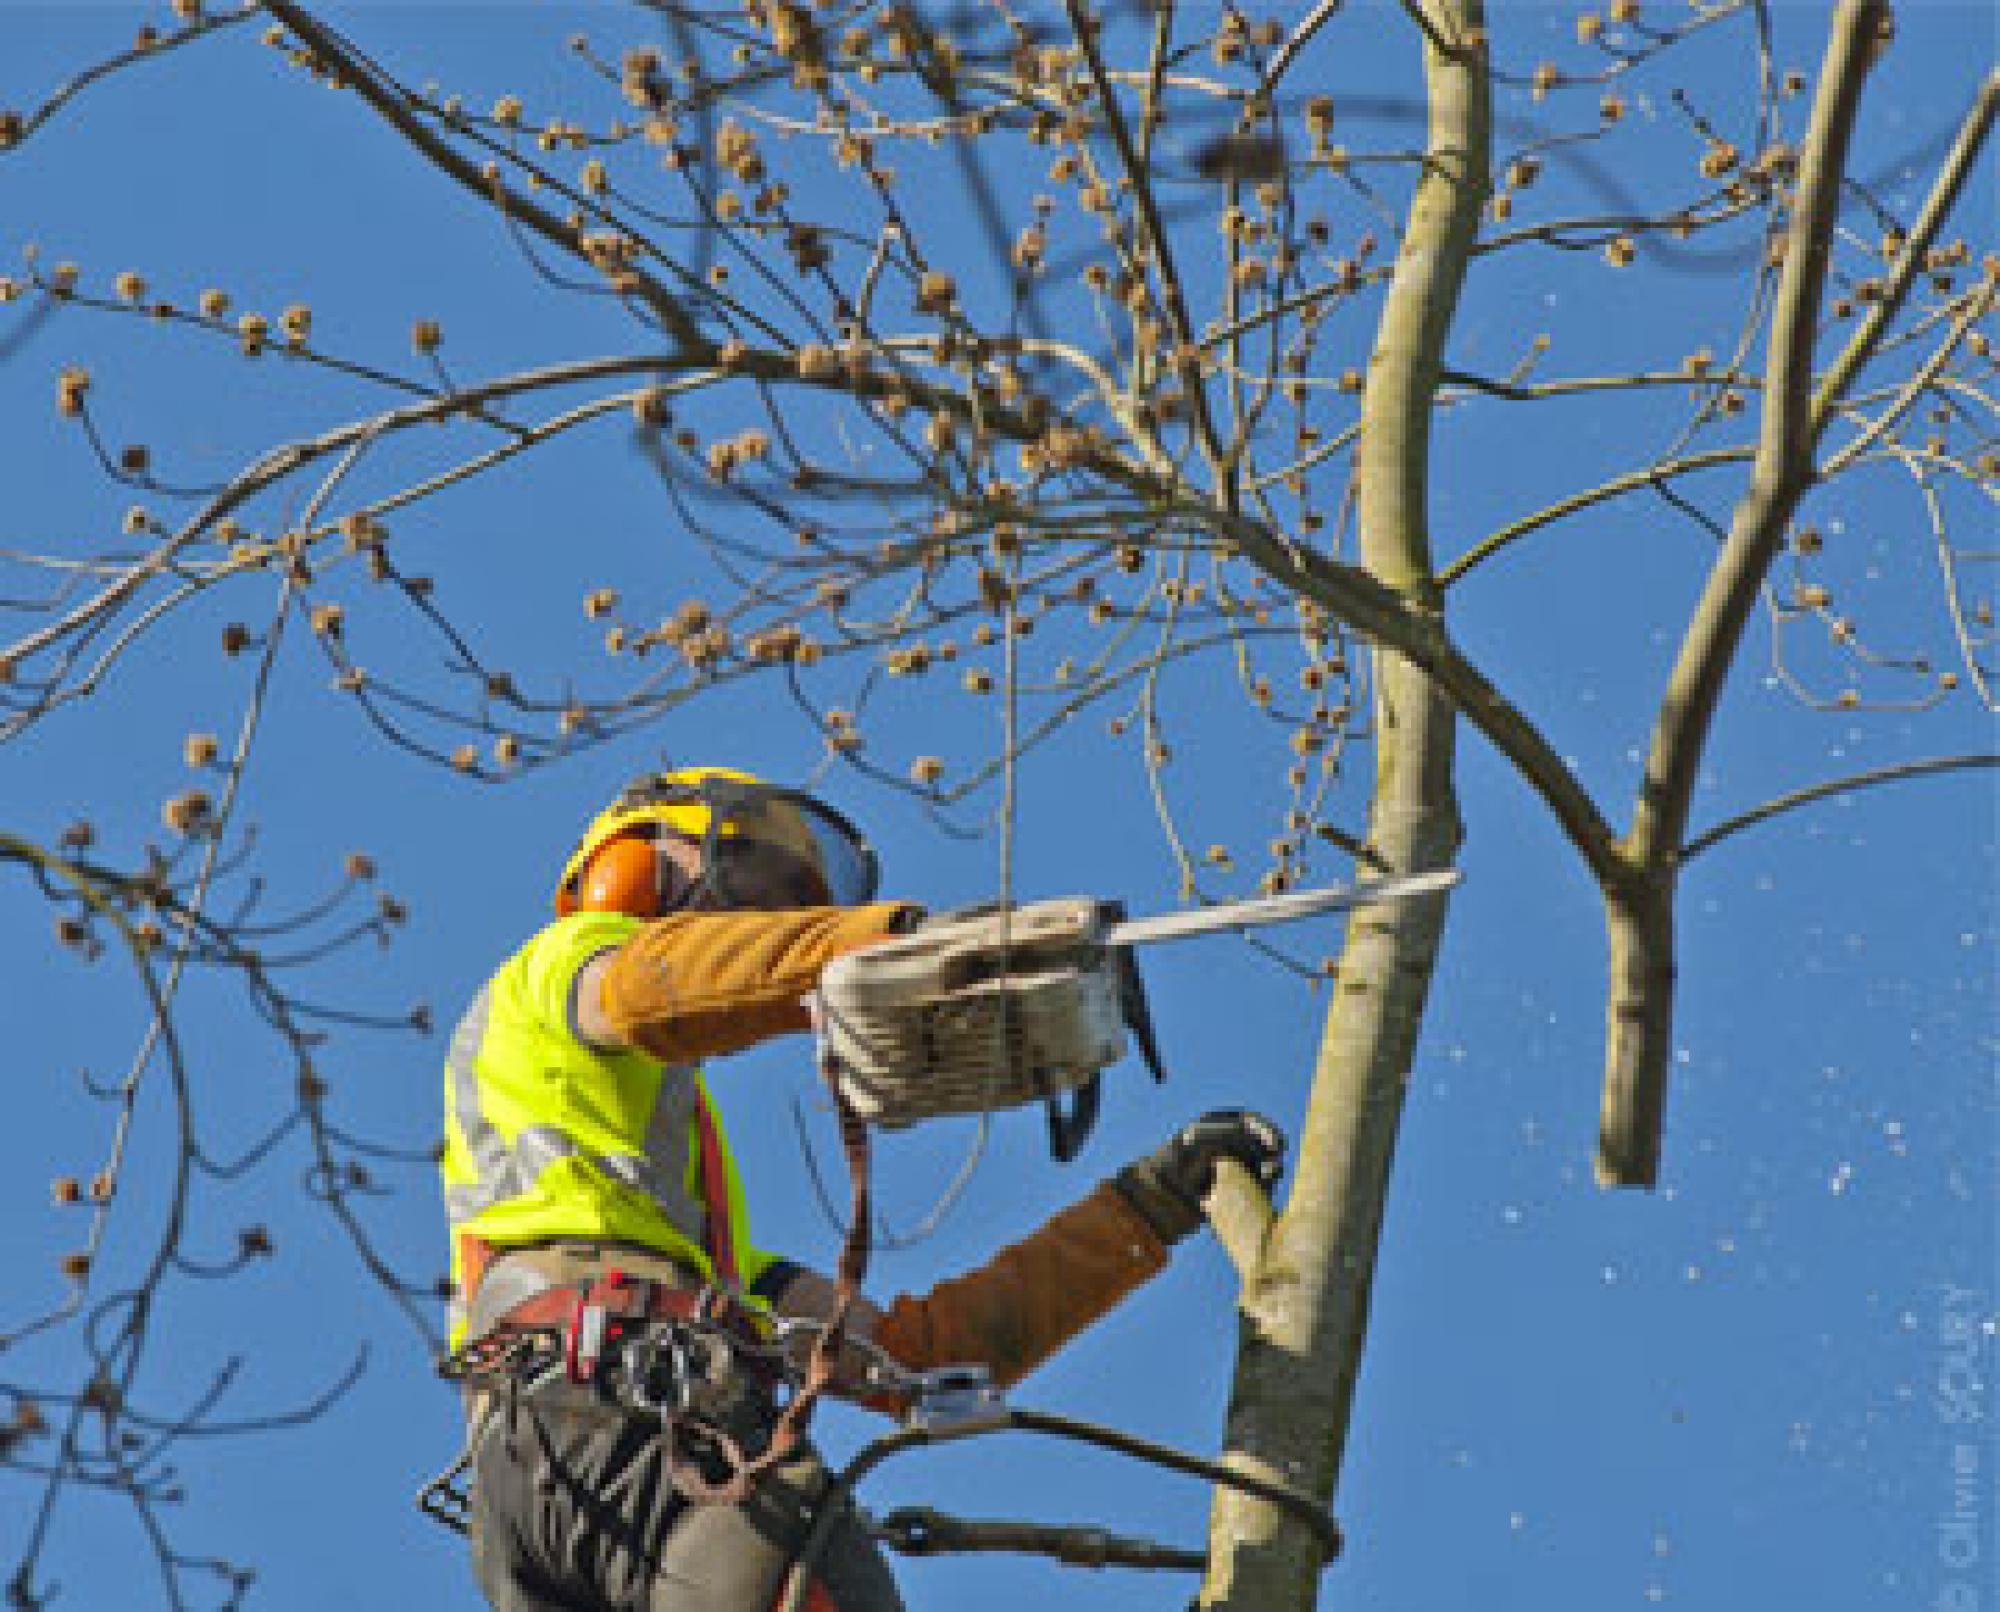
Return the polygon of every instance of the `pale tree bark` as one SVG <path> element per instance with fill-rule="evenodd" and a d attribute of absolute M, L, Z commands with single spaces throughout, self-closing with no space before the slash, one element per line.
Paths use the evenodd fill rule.
<path fill-rule="evenodd" d="M 1330 1502 L 1337 1482 L 1357 1379 L 1394 1143 L 1443 924 L 1444 901 L 1438 897 L 1357 914 L 1341 958 L 1298 1149 L 1294 1186 L 1246 1284 L 1226 1449 L 1237 1468 L 1286 1481 Z M 1430 0 L 1412 9 L 1422 37 L 1430 112 L 1424 173 L 1416 186 L 1369 368 L 1357 465 L 1362 563 L 1373 576 L 1425 613 L 1440 613 L 1428 528 L 1429 428 L 1443 351 L 1485 197 L 1490 114 L 1483 12 L 1478 0 Z M 1376 774 L 1367 838 L 1381 866 L 1420 871 L 1450 865 L 1461 837 L 1453 778 L 1455 713 L 1436 685 L 1400 654 L 1377 653 Z M 1274 1612 L 1316 1604 L 1323 1561 L 1308 1531 L 1273 1506 L 1226 1491 L 1214 1507 L 1203 1605 Z"/>

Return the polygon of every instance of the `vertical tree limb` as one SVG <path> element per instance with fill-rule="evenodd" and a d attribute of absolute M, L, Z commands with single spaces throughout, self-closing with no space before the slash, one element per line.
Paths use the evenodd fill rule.
<path fill-rule="evenodd" d="M 1237 1373 L 1229 1416 L 1227 1460 L 1240 1470 L 1290 1483 L 1330 1502 L 1340 1470 L 1367 1323 L 1373 1272 L 1398 1123 L 1444 919 L 1441 897 L 1358 913 L 1351 924 L 1316 1065 L 1292 1192 L 1244 1298 Z M 1479 0 L 1425 0 L 1424 59 L 1431 110 L 1427 149 L 1370 363 L 1357 461 L 1362 562 L 1369 573 L 1421 612 L 1440 610 L 1428 529 L 1429 432 L 1443 349 L 1476 233 L 1490 166 L 1490 108 L 1484 20 Z M 1413 871 L 1449 865 L 1461 837 L 1453 780 L 1455 712 L 1438 685 L 1402 655 L 1377 651 L 1377 777 L 1367 839 L 1387 867 Z M 1272 1612 L 1318 1604 L 1319 1545 L 1297 1522 L 1265 1503 L 1231 1491 L 1218 1497 L 1211 1517 L 1209 1573 L 1200 1604 Z"/>
<path fill-rule="evenodd" d="M 1760 436 L 1751 479 L 1682 641 L 1657 716 L 1632 827 L 1621 848 L 1630 873 L 1606 890 L 1611 969 L 1607 1006 L 1607 1042 L 1597 1172 L 1603 1184 L 1650 1186 L 1655 1183 L 1672 1035 L 1675 888 L 1690 806 L 1712 721 L 1746 624 L 1799 500 L 1812 483 L 1816 433 L 1813 388 L 1814 345 L 1851 137 L 1866 77 L 1889 13 L 1885 0 L 1844 0 L 1833 20 L 1802 157 L 1773 312 L 1763 391 Z"/>

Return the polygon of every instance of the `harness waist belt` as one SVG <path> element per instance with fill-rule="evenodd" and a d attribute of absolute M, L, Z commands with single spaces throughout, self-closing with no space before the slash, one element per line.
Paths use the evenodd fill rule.
<path fill-rule="evenodd" d="M 658 1282 L 626 1278 L 615 1272 L 583 1288 L 565 1285 L 546 1288 L 508 1309 L 494 1322 L 494 1330 L 525 1330 L 543 1327 L 568 1328 L 584 1305 L 599 1306 L 608 1318 L 629 1321 L 651 1320 L 710 1321 L 725 1325 L 749 1324 L 740 1307 L 712 1290 L 684 1288 Z"/>
<path fill-rule="evenodd" d="M 686 1323 L 705 1327 L 729 1343 L 762 1346 L 767 1339 L 756 1318 L 731 1293 L 711 1287 L 692 1287 L 645 1278 L 634 1278 L 614 1269 L 587 1283 L 551 1287 L 524 1298 L 500 1315 L 487 1337 L 496 1341 L 521 1332 L 552 1330 L 562 1334 L 565 1376 L 580 1384 L 594 1380 L 605 1351 L 648 1323 Z M 753 1378 L 769 1378 L 774 1374 L 764 1361 L 748 1362 Z"/>

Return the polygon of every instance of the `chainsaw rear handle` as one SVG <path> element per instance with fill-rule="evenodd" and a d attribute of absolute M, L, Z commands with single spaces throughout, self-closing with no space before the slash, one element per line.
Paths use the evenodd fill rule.
<path fill-rule="evenodd" d="M 1101 1075 L 1094 1074 L 1074 1089 L 1067 1107 L 1058 1095 L 1045 1098 L 1050 1152 L 1055 1162 L 1070 1163 L 1080 1154 L 1094 1130 L 1101 1106 Z M 1121 1016 L 1137 1042 L 1143 1059 L 1156 1083 L 1164 1083 L 1165 1073 L 1142 981 L 1131 947 L 1117 947 L 1113 951 L 1111 964 L 1116 981 Z M 1100 901 L 1099 910 L 1106 925 L 1122 921 L 1128 916 L 1123 900 Z"/>

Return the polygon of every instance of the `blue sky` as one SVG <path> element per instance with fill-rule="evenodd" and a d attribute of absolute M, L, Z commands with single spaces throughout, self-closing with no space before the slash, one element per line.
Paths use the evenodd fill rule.
<path fill-rule="evenodd" d="M 1607 1196 L 1591 1183 L 1602 1018 L 1603 932 L 1591 886 L 1521 784 L 1470 735 L 1460 751 L 1467 845 L 1399 1149 L 1340 1515 L 1350 1541 L 1327 1604 L 1385 1611 L 1985 1607 L 1995 1544 L 1990 1390 L 1966 1396 L 1968 1348 L 1989 1378 L 1996 1300 L 1992 775 L 1963 773 L 1841 798 L 1729 840 L 1694 864 L 1683 887 L 1679 1050 L 1660 1191 Z M 101 290 L 128 268 L 179 300 L 217 283 L 246 308 L 309 301 L 326 345 L 406 374 L 410 322 L 437 317 L 462 376 L 627 348 L 631 327 L 597 302 L 550 293 L 485 214 L 413 167 L 351 100 L 304 84 L 242 30 L 88 90 L 0 167 L 0 274 L 31 241 Z M 310 1426 L 176 1447 L 188 1497 L 169 1517 L 179 1548 L 253 1564 L 264 1607 L 477 1606 L 458 1542 L 416 1515 L 409 1496 L 451 1454 L 456 1414 L 416 1335 L 307 1192 L 296 1137 L 256 1170 L 200 1197 L 190 1247 L 225 1255 L 242 1225 L 267 1225 L 279 1252 L 234 1283 L 170 1286 L 148 1381 L 163 1409 L 187 1404 L 226 1359 L 243 1359 L 224 1406 L 249 1419 L 293 1408 L 367 1358 L 353 1391 Z M 386 952 L 369 945 L 321 965 L 309 994 L 393 1016 L 425 1002 L 442 1024 L 535 923 L 576 828 L 624 777 L 666 749 L 805 781 L 820 746 L 781 698 L 731 691 L 632 738 L 490 788 L 378 743 L 297 627 L 280 659 L 243 803 L 276 909 L 312 902 L 364 846 L 412 917 Z M 885 1139 L 879 1191 L 892 1224 L 916 1226 L 976 1145 L 971 1185 L 932 1236 L 877 1254 L 875 1290 L 918 1289 L 966 1267 L 1203 1108 L 1247 1102 L 1296 1123 L 1324 997 L 1230 939 L 1159 950 L 1144 960 L 1172 1080 L 1117 1070 L 1098 1137 L 1078 1164 L 1051 1165 L 1034 1115 Z M 50 406 L 59 369 L 87 363 L 113 441 L 147 441 L 166 475 L 225 475 L 263 445 L 380 407 L 379 391 L 234 357 L 138 318 L 71 310 L 40 324 L 0 306 L 0 550 L 93 552 L 129 505 Z M 1512 551 L 1453 596 L 1454 628 L 1622 818 L 1662 673 L 1709 545 L 1654 505 L 1625 504 Z M 580 599 L 598 584 L 661 612 L 690 590 L 693 561 L 621 426 L 606 426 L 442 499 L 400 529 L 398 555 L 505 665 L 548 680 L 598 654 Z M 0 1141 L 0 1243 L 8 1330 L 58 1298 L 80 1211 L 50 1206 L 49 1179 L 96 1169 L 109 1121 L 76 1079 L 121 1070 L 143 1028 L 130 984 L 57 948 L 30 884 L 0 881 L 1 1021 L 23 1105 Z M 89 816 L 108 853 L 135 856 L 186 775 L 184 735 L 236 730 L 251 672 L 213 647 L 224 622 L 268 616 L 273 579 L 251 575 L 143 638 L 92 697 L 0 747 L 6 830 L 39 838 Z M 1546 326 L 1556 373 L 1597 373 L 1732 337 L 1741 297 L 1722 274 L 1607 275 L 1590 256 L 1481 265 L 1450 348 L 1456 366 L 1497 374 Z M 1233 1329 L 1228 1265 L 1206 1240 L 1016 1397 L 1204 1452 L 1221 1426 Z M 1696 829 L 1795 787 L 1908 758 L 1991 749 L 1991 722 L 1965 690 L 1930 710 L 1805 710 L 1772 673 L 1774 630 L 1760 619 L 1747 642 L 1699 790 Z M 1022 894 L 1113 893 L 1148 911 L 1176 900 L 1137 752 L 1092 718 L 1022 769 L 1014 870 Z M 1186 1481 L 1017 1433 L 891 1462 L 864 1500 L 1101 1525 L 1188 1544 L 1201 1537 L 1206 1494 Z M 1434 494 L 1442 553 L 1669 438 L 1673 420 L 1589 406 L 1546 418 L 1468 406 L 1440 425 Z M 578 26 L 622 37 L 615 7 L 343 7 L 342 25 L 406 76 L 560 105 L 583 88 L 559 41 Z M 1860 170 L 1905 209 L 1993 54 L 1993 27 L 1976 6 L 1911 5 L 1863 118 Z M 1168 674 L 1172 785 L 1194 841 L 1256 847 L 1282 805 L 1271 748 L 1211 661 Z M 836 1245 L 799 1161 L 796 1107 L 834 1170 L 803 1044 L 765 1048 L 717 1072 L 765 1241 L 823 1261 Z M 1839 584 L 1873 643 L 1949 659 L 1936 564 L 1908 497 L 1884 480 L 1819 517 L 1841 541 Z M 200 1123 L 225 1155 L 285 1110 L 291 1066 L 230 990 L 196 980 L 185 1001 Z M 436 1133 L 441 1039 L 340 1031 L 321 1056 L 343 1128 L 418 1149 Z M 998 836 L 945 831 L 905 795 L 836 771 L 824 786 L 883 847 L 888 889 L 944 905 L 991 893 Z M 1180 1582 L 982 1558 L 901 1566 L 913 1606 L 1176 1605 Z M 160 1605 L 156 1569 L 119 1501 L 69 1493 L 43 1566 L 73 1607 Z M 0 108 L 29 106 L 152 14 L 133 7 L 0 5 Z M 990 749 L 998 719 L 936 683 L 884 696 L 873 738 L 885 762 Z M 1389 105 L 1414 87 L 1398 12 L 1356 3 L 1325 69 L 1330 87 Z M 425 1276 L 442 1261 L 442 1220 L 427 1169 L 387 1166 L 362 1215 L 397 1266 Z M 171 1131 L 157 1080 L 142 1103 L 104 1280 L 139 1258 Z M 359 581 L 333 577 L 362 656 L 449 689 L 435 642 L 397 636 Z M 1568 13 L 1496 6 L 1495 39 L 1520 64 L 1576 48 Z M 74 1335 L 0 1355 L 0 1388 L 64 1379 Z M 1780 65 L 1816 64 L 1820 7 L 1775 9 Z M 40 1487 L 6 1471 L 0 1551 L 11 1566 Z M 1782 664 L 1835 689 L 1841 658 L 1792 630 Z M 1968 1448 L 1978 1472 L 1971 1571 L 1953 1518 Z M 915 158 L 916 205 L 936 225 L 958 198 Z M 1990 182 L 1959 217 L 1977 252 L 1994 244 Z M 1722 108 L 1740 36 L 1699 58 Z M 825 1442 L 848 1454 L 872 1424 L 836 1410 Z M 1357 117 L 1356 145 L 1394 132 L 1394 108 Z M 421 445 L 365 469 L 386 478 L 420 461 Z M 1300 942 L 1313 955 L 1339 943 L 1324 923 Z M 990 797 L 952 819 L 978 830 Z"/>

